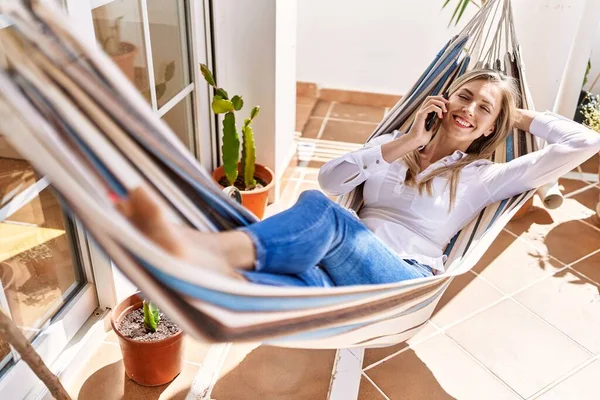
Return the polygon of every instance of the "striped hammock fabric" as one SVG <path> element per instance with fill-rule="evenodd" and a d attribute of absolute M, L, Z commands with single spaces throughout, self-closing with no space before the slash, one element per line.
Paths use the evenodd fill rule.
<path fill-rule="evenodd" d="M 527 193 L 487 207 L 474 221 L 455 237 L 447 248 L 446 274 L 392 284 L 323 288 L 273 287 L 235 280 L 214 271 L 210 266 L 220 261 L 210 254 L 206 255 L 205 266 L 190 265 L 166 253 L 134 228 L 114 207 L 114 197 L 123 198 L 132 190 L 141 186 L 147 187 L 174 221 L 205 231 L 227 230 L 254 223 L 255 217 L 223 194 L 220 188 L 158 117 L 115 65 L 99 50 L 81 42 L 65 16 L 48 0 L 22 1 L 6 0 L 0 4 L 0 10 L 14 25 L 0 31 L 0 50 L 10 62 L 0 66 L 0 132 L 40 172 L 48 176 L 65 209 L 81 221 L 91 236 L 130 280 L 149 298 L 158 304 L 186 333 L 206 342 L 258 341 L 277 346 L 305 348 L 338 348 L 388 346 L 407 340 L 425 324 L 453 277 L 469 270 L 484 253 L 505 224 L 532 193 Z M 500 69 L 520 81 L 524 109 L 533 107 L 525 80 L 519 47 L 515 39 L 510 0 L 489 0 L 458 36 L 448 42 L 412 88 L 377 127 L 372 137 L 397 129 L 407 129 L 425 96 L 441 93 L 458 76 L 467 70 L 484 66 Z M 515 131 L 493 157 L 496 162 L 507 161 L 536 149 L 537 145 L 529 134 Z M 358 209 L 361 203 L 360 189 L 341 199 L 344 205 Z"/>

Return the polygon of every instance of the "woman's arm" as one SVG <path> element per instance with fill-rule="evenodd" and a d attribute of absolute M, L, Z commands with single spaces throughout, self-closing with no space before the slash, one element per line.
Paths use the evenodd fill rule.
<path fill-rule="evenodd" d="M 371 175 L 383 169 L 388 168 L 389 162 L 384 159 L 382 152 L 382 145 L 393 142 L 397 133 L 381 135 L 365 145 L 362 149 L 346 154 L 323 165 L 319 171 L 318 180 L 322 190 L 331 195 L 341 195 L 349 192 L 362 183 Z"/>
<path fill-rule="evenodd" d="M 443 113 L 447 111 L 446 105 L 448 101 L 440 96 L 431 96 L 426 99 L 421 107 L 416 113 L 415 120 L 409 132 L 405 135 L 396 130 L 391 134 L 382 135 L 374 139 L 362 149 L 345 155 L 337 159 L 328 162 L 319 170 L 319 184 L 324 191 L 332 195 L 341 195 L 347 193 L 365 181 L 370 176 L 378 171 L 388 168 L 389 164 L 401 158 L 408 153 L 428 143 L 431 139 L 433 131 L 425 131 L 425 121 L 430 112 L 438 113 L 438 117 L 443 118 Z"/>
<path fill-rule="evenodd" d="M 590 130 L 584 126 L 573 121 L 552 113 L 539 113 L 520 109 L 520 119 L 515 126 L 528 132 L 549 142 L 543 149 L 517 158 L 507 163 L 490 164 L 483 166 L 482 181 L 491 196 L 491 201 L 498 201 L 554 181 L 600 151 L 600 134 Z"/>

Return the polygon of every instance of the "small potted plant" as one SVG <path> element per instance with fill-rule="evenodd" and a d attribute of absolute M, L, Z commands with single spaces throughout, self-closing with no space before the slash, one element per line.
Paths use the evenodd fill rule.
<path fill-rule="evenodd" d="M 222 159 L 222 165 L 213 172 L 212 177 L 224 188 L 234 186 L 241 191 L 242 205 L 261 219 L 265 213 L 269 192 L 274 185 L 274 174 L 268 167 L 255 163 L 256 157 L 256 152 L 252 122 L 258 116 L 259 106 L 252 108 L 249 118 L 245 119 L 242 127 L 241 160 L 240 159 L 240 140 L 236 123 L 236 113 L 242 110 L 244 103 L 241 96 L 236 95 L 230 98 L 227 92 L 222 88 L 218 87 L 212 74 L 205 64 L 201 64 L 201 71 L 207 83 L 214 88 L 214 97 L 212 103 L 212 109 L 215 114 L 223 114 Z"/>
<path fill-rule="evenodd" d="M 585 123 L 586 117 L 584 114 L 584 109 L 588 110 L 588 115 L 591 109 L 595 108 L 600 100 L 600 96 L 594 94 L 584 89 L 585 86 L 588 80 L 588 76 L 591 68 L 591 62 L 589 59 L 588 61 L 581 90 L 580 95 L 578 99 L 577 106 L 573 120 L 580 123 Z M 591 108 L 587 107 L 591 105 Z"/>
<path fill-rule="evenodd" d="M 111 317 L 111 327 L 118 337 L 126 373 L 128 377 L 139 384 L 146 386 L 156 386 L 165 384 L 172 381 L 182 370 L 183 334 L 180 328 L 161 312 L 154 304 L 145 300 L 137 293 L 122 301 L 114 310 Z"/>
<path fill-rule="evenodd" d="M 599 133 L 600 135 L 600 103 L 596 102 L 590 102 L 586 104 L 581 107 L 581 112 L 583 119 L 582 123 L 589 128 Z M 596 206 L 596 213 L 600 218 L 600 197 L 599 202 Z M 599 166 L 598 175 L 600 180 L 600 168 Z M 600 154 L 597 156 L 600 157 Z"/>
<path fill-rule="evenodd" d="M 112 24 L 108 28 L 110 33 L 103 39 L 102 44 L 103 48 L 131 82 L 135 82 L 135 68 L 134 63 L 137 52 L 137 48 L 135 44 L 128 42 L 121 41 L 121 29 L 120 24 L 123 17 L 122 15 L 114 20 Z"/>

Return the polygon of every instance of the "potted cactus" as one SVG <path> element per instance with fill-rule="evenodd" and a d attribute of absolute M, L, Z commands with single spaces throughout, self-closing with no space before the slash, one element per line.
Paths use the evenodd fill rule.
<path fill-rule="evenodd" d="M 223 114 L 222 157 L 222 165 L 213 172 L 213 178 L 224 188 L 234 186 L 241 191 L 242 205 L 248 209 L 258 217 L 262 219 L 264 215 L 268 199 L 268 195 L 274 184 L 274 173 L 265 166 L 256 163 L 256 150 L 252 123 L 259 113 L 259 106 L 252 108 L 249 117 L 245 119 L 241 129 L 242 138 L 241 145 L 241 160 L 240 156 L 240 139 L 236 123 L 236 113 L 242 110 L 244 103 L 242 97 L 237 95 L 230 98 L 228 93 L 222 88 L 218 87 L 212 74 L 206 65 L 201 64 L 201 71 L 206 81 L 214 90 L 214 97 L 212 103 L 212 110 L 216 115 Z"/>
<path fill-rule="evenodd" d="M 146 386 L 156 386 L 165 384 L 173 380 L 182 371 L 183 334 L 180 328 L 161 312 L 154 304 L 145 300 L 137 293 L 122 301 L 114 310 L 111 317 L 111 327 L 118 337 L 126 373 L 128 377 L 139 384 Z"/>

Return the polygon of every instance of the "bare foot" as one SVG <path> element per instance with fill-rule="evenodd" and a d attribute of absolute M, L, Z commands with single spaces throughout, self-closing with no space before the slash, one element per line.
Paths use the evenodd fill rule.
<path fill-rule="evenodd" d="M 166 217 L 159 205 L 148 191 L 143 188 L 137 188 L 130 193 L 127 199 L 117 204 L 117 207 L 125 217 L 145 235 L 163 249 L 174 256 L 183 259 L 191 264 L 198 265 L 238 278 L 241 276 L 233 271 L 234 266 L 229 264 L 227 259 L 219 253 L 219 249 L 211 248 L 211 243 L 215 242 L 217 234 L 199 232 L 188 228 L 171 223 Z"/>

